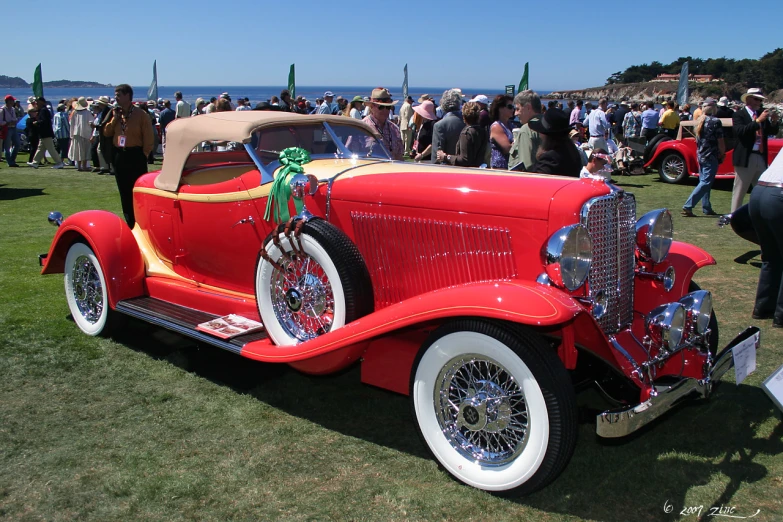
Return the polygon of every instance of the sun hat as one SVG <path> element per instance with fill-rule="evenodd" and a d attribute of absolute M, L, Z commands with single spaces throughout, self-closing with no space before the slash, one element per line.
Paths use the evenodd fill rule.
<path fill-rule="evenodd" d="M 716 105 L 716 101 L 714 98 L 708 97 L 702 101 L 703 106 L 712 105 Z"/>
<path fill-rule="evenodd" d="M 741 96 L 741 102 L 745 103 L 747 97 L 753 97 L 762 100 L 766 99 L 762 94 L 762 90 L 758 88 L 750 88 L 746 93 Z"/>
<path fill-rule="evenodd" d="M 329 97 L 334 97 L 334 95 L 332 91 L 326 91 L 324 94 L 324 98 Z"/>
<path fill-rule="evenodd" d="M 725 96 L 721 97 L 717 103 L 718 106 L 725 107 L 728 105 L 729 101 L 729 99 Z"/>
<path fill-rule="evenodd" d="M 110 98 L 107 96 L 101 96 L 93 103 L 105 105 L 106 106 L 110 105 Z"/>
<path fill-rule="evenodd" d="M 569 133 L 569 138 L 572 139 L 579 136 L 579 131 L 575 129 L 572 129 Z"/>
<path fill-rule="evenodd" d="M 361 95 L 357 95 L 356 94 L 350 102 L 350 103 L 359 102 L 364 102 L 364 97 L 360 96 Z"/>
<path fill-rule="evenodd" d="M 27 100 L 28 104 L 33 104 L 35 101 L 35 96 L 29 96 Z"/>
<path fill-rule="evenodd" d="M 428 120 L 436 120 L 437 118 L 435 111 L 434 103 L 429 100 L 425 100 L 424 102 L 412 108 L 418 114 L 424 118 Z"/>
<path fill-rule="evenodd" d="M 390 106 L 396 105 L 398 102 L 398 100 L 393 101 L 389 92 L 387 88 L 378 87 L 373 90 L 370 97 L 369 102 L 377 105 Z"/>
<path fill-rule="evenodd" d="M 471 99 L 470 102 L 480 103 L 482 104 L 489 105 L 490 101 L 486 95 L 480 94 Z"/>
<path fill-rule="evenodd" d="M 88 107 L 88 103 L 86 98 L 85 97 L 82 97 L 78 98 L 75 110 L 79 111 L 82 110 L 86 110 Z"/>
<path fill-rule="evenodd" d="M 570 127 L 568 123 L 568 117 L 565 112 L 558 109 L 548 109 L 540 119 L 533 119 L 528 122 L 530 129 L 540 133 L 548 135 L 557 134 L 565 134 L 569 131 Z"/>
<path fill-rule="evenodd" d="M 207 102 L 202 98 L 197 98 L 196 102 L 196 106 L 203 104 L 207 104 Z"/>
<path fill-rule="evenodd" d="M 423 103 L 423 102 L 428 100 L 432 100 L 433 98 L 431 95 L 427 94 L 423 94 L 417 99 L 418 103 Z"/>

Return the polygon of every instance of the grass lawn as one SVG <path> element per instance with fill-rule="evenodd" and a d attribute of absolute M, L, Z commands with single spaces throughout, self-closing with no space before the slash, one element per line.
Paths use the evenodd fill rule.
<path fill-rule="evenodd" d="M 54 208 L 66 215 L 85 209 L 120 210 L 114 177 L 64 170 L 13 168 L 0 166 L 0 424 L 0 519 L 63 521 L 261 520 L 278 519 L 345 520 L 510 520 L 521 521 L 608 520 L 612 521 L 697 520 L 697 515 L 680 516 L 682 508 L 703 506 L 701 518 L 708 520 L 710 506 L 734 507 L 733 515 L 768 521 L 783 521 L 783 425 L 780 412 L 759 388 L 762 381 L 783 362 L 783 330 L 772 330 L 770 321 L 754 321 L 763 328 L 757 371 L 738 387 L 732 370 L 712 400 L 684 405 L 640 432 L 619 442 L 597 439 L 593 422 L 581 424 L 575 457 L 560 478 L 544 490 L 524 499 L 503 499 L 456 483 L 440 470 L 417 437 L 407 398 L 361 385 L 356 366 L 336 376 L 309 377 L 284 367 L 255 363 L 135 321 L 113 340 L 83 336 L 68 315 L 61 275 L 40 276 L 36 255 L 47 251 L 54 231 L 45 218 Z M 752 321 L 750 317 L 758 272 L 758 247 L 716 227 L 715 218 L 680 218 L 679 210 L 695 183 L 677 186 L 663 184 L 653 175 L 620 178 L 619 185 L 636 194 L 639 214 L 664 205 L 674 210 L 676 237 L 703 247 L 715 256 L 719 264 L 697 272 L 697 283 L 712 291 L 723 345 Z M 717 212 L 730 210 L 731 183 L 722 182 L 713 191 L 713 206 Z"/>

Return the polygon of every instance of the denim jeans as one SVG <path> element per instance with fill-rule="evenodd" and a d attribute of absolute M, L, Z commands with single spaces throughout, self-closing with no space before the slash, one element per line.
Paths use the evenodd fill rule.
<path fill-rule="evenodd" d="M 708 213 L 712 211 L 710 200 L 710 191 L 716 175 L 719 163 L 716 158 L 704 163 L 700 163 L 699 178 L 699 182 L 685 203 L 683 208 L 691 210 L 701 199 L 703 212 Z"/>
<path fill-rule="evenodd" d="M 17 128 L 9 128 L 4 143 L 4 151 L 6 163 L 9 165 L 15 165 L 18 151 L 21 145 L 19 134 Z"/>

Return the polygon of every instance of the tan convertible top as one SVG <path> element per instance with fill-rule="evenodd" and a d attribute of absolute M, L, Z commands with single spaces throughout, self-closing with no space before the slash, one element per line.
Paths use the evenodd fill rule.
<path fill-rule="evenodd" d="M 176 191 L 179 185 L 182 171 L 187 167 L 187 160 L 193 149 L 203 141 L 224 141 L 245 143 L 249 142 L 254 131 L 264 128 L 291 125 L 302 125 L 325 122 L 359 127 L 369 134 L 375 134 L 371 128 L 358 119 L 329 115 L 301 115 L 293 113 L 266 111 L 226 111 L 173 120 L 166 128 L 166 150 L 161 171 L 155 180 L 155 186 L 161 190 Z"/>

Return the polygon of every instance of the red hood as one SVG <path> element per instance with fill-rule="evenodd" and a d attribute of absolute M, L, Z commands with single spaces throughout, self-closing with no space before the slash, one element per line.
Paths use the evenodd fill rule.
<path fill-rule="evenodd" d="M 331 189 L 331 200 L 339 200 L 472 213 L 544 220 L 548 219 L 551 201 L 557 192 L 569 186 L 569 198 L 577 212 L 584 202 L 593 197 L 608 193 L 608 188 L 604 183 L 567 177 L 518 173 L 480 169 L 462 169 L 414 164 L 389 163 L 364 166 L 349 171 L 336 178 Z"/>

